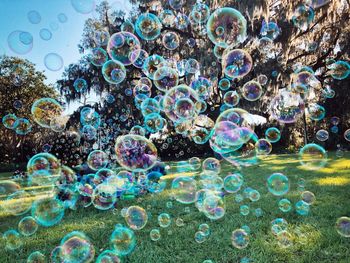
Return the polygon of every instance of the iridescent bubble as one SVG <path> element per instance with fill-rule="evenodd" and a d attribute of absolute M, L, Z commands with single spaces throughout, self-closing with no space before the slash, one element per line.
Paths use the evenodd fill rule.
<path fill-rule="evenodd" d="M 310 210 L 310 205 L 302 200 L 298 201 L 295 205 L 295 209 L 298 214 L 304 216 L 308 215 Z"/>
<path fill-rule="evenodd" d="M 322 142 L 327 141 L 329 137 L 329 135 L 328 131 L 327 131 L 323 129 L 320 129 L 322 130 L 318 130 L 316 133 L 316 136 L 317 140 L 321 141 Z"/>
<path fill-rule="evenodd" d="M 220 89 L 221 90 L 225 91 L 229 89 L 231 87 L 231 83 L 229 79 L 225 78 L 224 78 L 220 80 L 218 85 Z"/>
<path fill-rule="evenodd" d="M 170 6 L 170 7 L 176 10 L 180 9 L 184 4 L 186 2 L 183 0 L 170 0 L 168 1 Z"/>
<path fill-rule="evenodd" d="M 15 126 L 15 123 L 17 119 L 17 118 L 15 114 L 9 114 L 5 115 L 2 119 L 2 122 L 4 126 L 8 129 L 13 129 L 17 126 Z"/>
<path fill-rule="evenodd" d="M 204 199 L 203 202 L 203 211 L 202 211 L 205 215 L 207 217 L 212 220 L 217 220 L 221 218 L 225 215 L 225 204 L 223 198 L 217 195 L 213 194 L 207 194 Z"/>
<path fill-rule="evenodd" d="M 133 34 L 135 30 L 134 24 L 129 20 L 126 20 L 126 22 L 125 20 L 121 26 L 121 31 L 125 32 L 129 32 Z"/>
<path fill-rule="evenodd" d="M 207 22 L 207 31 L 209 39 L 216 45 L 226 48 L 227 46 L 233 47 L 242 42 L 246 39 L 247 35 L 247 21 L 239 11 L 235 9 L 227 7 L 217 9 L 212 13 Z"/>
<path fill-rule="evenodd" d="M 179 35 L 175 32 L 168 32 L 164 34 L 162 38 L 162 42 L 164 47 L 169 50 L 175 50 L 180 44 L 180 40 Z"/>
<path fill-rule="evenodd" d="M 239 78 L 243 77 L 248 74 L 251 70 L 253 66 L 253 62 L 251 57 L 249 53 L 241 49 L 235 49 L 224 53 L 222 61 L 222 65 L 224 70 L 225 75 L 230 78 Z"/>
<path fill-rule="evenodd" d="M 55 100 L 51 98 L 42 98 L 37 100 L 32 104 L 31 111 L 32 116 L 36 123 L 43 127 L 48 128 L 50 128 L 50 123 L 53 118 L 61 115 L 63 111 L 63 109 L 61 105 Z"/>
<path fill-rule="evenodd" d="M 281 199 L 278 203 L 279 209 L 283 212 L 288 212 L 292 209 L 292 205 L 290 201 L 287 199 Z"/>
<path fill-rule="evenodd" d="M 161 213 L 158 217 L 158 223 L 160 227 L 165 228 L 169 227 L 171 223 L 171 218 L 169 214 L 165 213 Z"/>
<path fill-rule="evenodd" d="M 315 193 L 313 193 L 309 191 L 304 191 L 303 193 L 302 191 L 301 198 L 301 199 L 309 205 L 315 204 L 314 203 L 316 200 L 316 198 L 314 194 Z"/>
<path fill-rule="evenodd" d="M 304 146 L 299 152 L 299 160 L 302 166 L 307 169 L 314 170 L 319 169 L 323 167 L 327 164 L 327 154 L 324 148 L 317 144 L 312 143 Z"/>
<path fill-rule="evenodd" d="M 247 205 L 244 205 L 240 206 L 240 214 L 244 216 L 247 216 L 250 212 L 250 207 Z"/>
<path fill-rule="evenodd" d="M 205 4 L 201 3 L 198 3 L 194 5 L 191 12 L 191 17 L 198 23 L 203 23 L 207 21 L 210 15 L 210 11 L 209 7 Z"/>
<path fill-rule="evenodd" d="M 155 78 L 155 74 L 158 69 L 159 68 L 163 65 L 165 61 L 163 57 L 159 55 L 155 54 L 146 58 L 142 67 L 142 70 L 145 75 L 150 79 L 154 80 Z"/>
<path fill-rule="evenodd" d="M 249 242 L 249 235 L 242 229 L 237 229 L 233 231 L 231 235 L 231 240 L 232 244 L 235 248 L 242 249 L 246 248 L 248 246 Z"/>
<path fill-rule="evenodd" d="M 98 170 L 102 168 L 105 168 L 108 164 L 108 157 L 106 153 L 100 150 L 93 150 L 89 155 L 87 159 L 87 163 L 90 168 L 94 170 Z"/>
<path fill-rule="evenodd" d="M 136 238 L 134 232 L 130 229 L 120 225 L 117 225 L 114 230 L 110 238 L 110 242 L 117 254 L 121 256 L 125 256 L 129 254 L 133 251 L 136 246 Z"/>
<path fill-rule="evenodd" d="M 108 41 L 107 52 L 113 61 L 121 63 L 126 66 L 133 64 L 138 58 L 140 54 L 141 50 L 141 44 L 138 38 L 134 34 L 127 32 L 120 32 L 112 35 Z"/>
<path fill-rule="evenodd" d="M 7 231 L 3 233 L 2 237 L 5 242 L 5 248 L 11 250 L 15 250 L 21 247 L 23 243 L 20 235 L 16 230 L 10 229 L 12 230 L 7 230 Z"/>
<path fill-rule="evenodd" d="M 348 62 L 344 61 L 337 61 L 329 66 L 330 72 L 332 77 L 337 80 L 342 80 L 348 78 L 348 77 L 350 74 L 350 65 Z"/>
<path fill-rule="evenodd" d="M 207 240 L 207 236 L 201 231 L 197 231 L 195 234 L 195 241 L 200 244 L 201 243 L 205 242 Z"/>
<path fill-rule="evenodd" d="M 278 233 L 276 237 L 278 242 L 278 245 L 283 248 L 287 248 L 291 246 L 292 246 L 293 242 L 292 241 L 292 235 L 287 231 L 283 230 Z"/>
<path fill-rule="evenodd" d="M 127 135 L 123 136 L 119 136 L 116 143 L 115 148 L 117 160 L 120 165 L 129 170 L 136 170 L 134 169 L 142 170 L 146 170 L 150 169 L 155 165 L 157 158 L 157 149 L 152 142 L 144 137 L 137 135 Z"/>
<path fill-rule="evenodd" d="M 36 219 L 37 223 L 43 226 L 48 227 L 58 224 L 62 219 L 64 215 L 64 207 L 62 202 L 56 199 L 48 198 L 43 198 L 36 200 L 33 204 L 31 212 L 33 217 Z"/>
<path fill-rule="evenodd" d="M 159 16 L 160 21 L 166 26 L 169 27 L 173 26 L 175 20 L 175 16 L 173 11 L 171 10 L 166 9 L 162 11 Z"/>
<path fill-rule="evenodd" d="M 237 105 L 238 105 L 238 104 L 240 100 L 240 95 L 236 92 L 238 91 L 229 91 L 225 93 L 224 98 L 224 103 L 229 106 L 233 107 Z"/>
<path fill-rule="evenodd" d="M 67 16 L 65 16 L 67 15 L 63 13 L 59 13 L 57 16 L 59 22 L 62 23 L 66 23 L 68 20 Z"/>
<path fill-rule="evenodd" d="M 136 32 L 142 39 L 147 40 L 153 40 L 157 38 L 160 35 L 161 31 L 162 25 L 158 17 L 155 15 L 151 13 L 144 13 L 139 16 L 135 23 L 135 30 Z"/>
<path fill-rule="evenodd" d="M 267 181 L 267 185 L 269 192 L 276 196 L 281 196 L 289 192 L 289 182 L 288 177 L 287 177 L 281 173 L 274 173 L 268 177 Z"/>
<path fill-rule="evenodd" d="M 219 174 L 221 170 L 221 166 L 220 161 L 215 158 L 209 157 L 204 160 L 202 166 L 203 171 L 209 171 L 214 173 Z"/>
<path fill-rule="evenodd" d="M 119 263 L 121 262 L 119 256 L 115 251 L 109 250 L 104 250 L 98 257 L 96 260 L 96 263 Z"/>
<path fill-rule="evenodd" d="M 81 78 L 77 78 L 74 82 L 73 84 L 74 88 L 77 92 L 85 92 L 87 90 L 88 86 L 87 81 L 85 79 Z"/>
<path fill-rule="evenodd" d="M 288 226 L 288 222 L 285 219 L 281 218 L 275 218 L 271 223 L 271 229 L 272 233 L 276 236 L 281 232 L 287 230 Z"/>
<path fill-rule="evenodd" d="M 158 241 L 161 237 L 160 231 L 157 229 L 152 229 L 150 232 L 150 237 L 152 241 Z"/>
<path fill-rule="evenodd" d="M 103 48 L 99 47 L 91 50 L 91 53 L 88 58 L 89 58 L 89 61 L 95 66 L 99 67 L 103 66 L 103 65 L 108 59 L 108 55 L 106 51 Z"/>
<path fill-rule="evenodd" d="M 146 133 L 145 129 L 142 126 L 136 125 L 134 126 L 133 126 L 130 130 L 129 134 L 133 134 L 142 136 L 144 137 Z"/>
<path fill-rule="evenodd" d="M 30 216 L 27 216 L 21 219 L 21 220 L 18 224 L 18 230 L 21 234 L 25 236 L 30 236 L 37 232 L 38 226 L 38 225 L 35 219 L 36 218 L 34 218 Z"/>
<path fill-rule="evenodd" d="M 29 53 L 32 50 L 33 46 L 33 39 L 32 35 L 29 32 L 17 30 L 10 33 L 7 39 L 8 45 L 11 50 L 16 53 L 22 55 Z"/>
<path fill-rule="evenodd" d="M 303 5 L 299 5 L 294 12 L 292 19 L 292 21 L 295 27 L 299 28 L 301 30 L 305 31 L 310 25 L 313 21 L 315 16 L 314 9 L 309 6 L 302 4 Z"/>
<path fill-rule="evenodd" d="M 196 182 L 193 178 L 189 177 L 180 177 L 182 176 L 175 178 L 172 182 L 171 188 L 176 200 L 181 203 L 184 204 L 190 204 L 195 202 L 196 200 L 197 183 Z"/>
<path fill-rule="evenodd" d="M 201 98 L 199 99 L 205 100 L 209 98 L 211 90 L 212 90 L 213 83 L 208 79 L 203 77 L 198 77 L 191 82 L 191 88 L 195 90 L 199 96 Z"/>
<path fill-rule="evenodd" d="M 260 99 L 263 93 L 263 90 L 261 86 L 258 82 L 254 81 L 249 81 L 243 85 L 242 90 L 241 90 L 243 98 L 244 98 L 249 101 L 256 101 Z"/>
<path fill-rule="evenodd" d="M 142 207 L 136 206 L 130 206 L 127 210 L 125 217 L 125 219 L 130 228 L 134 230 L 139 230 L 145 227 L 147 223 L 148 219 L 148 217 L 147 213 Z"/>
<path fill-rule="evenodd" d="M 117 61 L 110 60 L 106 62 L 105 62 L 102 67 L 102 72 L 104 79 L 108 82 L 112 84 L 119 84 L 123 82 L 125 80 L 126 76 L 126 71 L 125 67 L 121 62 Z"/>
<path fill-rule="evenodd" d="M 237 173 L 233 174 L 231 174 L 225 177 L 224 182 L 224 188 L 227 192 L 231 193 L 235 193 L 239 191 L 240 190 L 243 183 L 243 177 L 241 174 Z"/>
<path fill-rule="evenodd" d="M 130 55 L 130 60 L 134 62 L 132 64 L 137 68 L 143 68 L 145 61 L 149 56 L 149 55 L 146 50 L 140 49 L 138 50 L 132 51 L 132 53 Z"/>
<path fill-rule="evenodd" d="M 350 129 L 347 129 L 344 133 L 344 137 L 346 141 L 350 142 Z"/>
<path fill-rule="evenodd" d="M 98 185 L 97 185 L 93 192 L 92 197 L 92 202 L 95 208 L 99 209 L 100 210 L 107 210 L 113 207 L 116 201 L 116 190 L 114 186 L 106 183 L 102 183 Z"/>
<path fill-rule="evenodd" d="M 88 14 L 94 11 L 96 5 L 94 0 L 71 0 L 71 4 L 75 10 L 77 12 L 83 14 Z"/>
<path fill-rule="evenodd" d="M 326 111 L 324 107 L 319 105 L 315 103 L 312 104 L 307 107 L 307 111 L 308 115 L 311 120 L 319 121 L 323 119 L 325 117 L 326 113 Z"/>
<path fill-rule="evenodd" d="M 60 255 L 63 262 L 72 262 L 70 263 L 77 262 L 92 262 L 94 258 L 95 254 L 95 250 L 93 245 L 89 239 L 84 233 L 77 231 L 73 231 L 65 236 L 61 241 L 60 246 Z"/>
<path fill-rule="evenodd" d="M 51 70 L 52 71 L 59 71 L 63 66 L 63 60 L 61 56 L 56 53 L 48 53 L 44 58 L 44 63 L 47 69 Z"/>
<path fill-rule="evenodd" d="M 28 119 L 22 118 L 18 118 L 14 124 L 15 129 L 16 133 L 16 134 L 20 135 L 24 135 L 28 134 L 31 130 L 32 129 L 32 125 Z"/>
<path fill-rule="evenodd" d="M 41 21 L 41 15 L 35 10 L 31 10 L 33 11 L 29 11 L 27 14 L 27 17 L 30 23 L 35 24 L 39 24 Z"/>
<path fill-rule="evenodd" d="M 108 46 L 107 45 L 111 36 L 110 35 L 108 31 L 103 29 L 99 29 L 94 32 L 93 38 L 98 47 Z M 119 43 L 118 41 L 117 43 Z"/>
<path fill-rule="evenodd" d="M 52 34 L 50 30 L 48 29 L 44 28 L 40 30 L 39 34 L 41 39 L 42 39 L 46 41 L 50 40 L 52 38 Z"/>
<path fill-rule="evenodd" d="M 279 141 L 281 137 L 281 133 L 279 129 L 275 127 L 271 127 L 267 129 L 265 133 L 265 136 L 268 141 L 272 143 L 275 143 Z"/>
<path fill-rule="evenodd" d="M 31 195 L 27 193 L 27 192 L 23 190 L 19 190 L 6 196 L 5 200 L 1 200 L 1 207 L 7 212 L 15 216 L 24 214 L 30 210 L 33 201 Z"/>
<path fill-rule="evenodd" d="M 141 110 L 144 117 L 145 117 L 150 114 L 153 113 L 159 114 L 160 112 L 160 107 L 159 103 L 156 99 L 150 98 L 148 98 L 142 102 L 141 106 Z"/>
<path fill-rule="evenodd" d="M 178 85 L 179 81 L 179 78 L 178 73 L 175 69 L 168 67 L 159 67 L 154 74 L 154 83 L 158 90 L 165 91 L 165 92 L 170 89 Z"/>
<path fill-rule="evenodd" d="M 26 262 L 29 263 L 46 263 L 47 261 L 47 260 L 44 254 L 39 251 L 35 251 L 31 253 L 28 257 Z"/>
<path fill-rule="evenodd" d="M 198 61 L 195 59 L 191 58 L 186 61 L 185 68 L 186 72 L 191 73 L 189 74 L 194 74 L 198 72 L 200 69 L 200 65 Z"/>
<path fill-rule="evenodd" d="M 272 150 L 272 146 L 269 140 L 263 139 L 259 139 L 255 144 L 255 149 L 257 154 L 260 155 L 266 155 L 270 154 Z"/>
<path fill-rule="evenodd" d="M 191 157 L 188 162 L 189 162 L 189 166 L 190 165 L 192 170 L 196 170 L 200 169 L 201 165 L 201 161 L 200 158 L 196 157 Z"/>
<path fill-rule="evenodd" d="M 350 237 L 350 218 L 345 216 L 337 219 L 335 227 L 336 227 L 336 232 L 337 230 L 338 234 L 344 237 Z"/>
<path fill-rule="evenodd" d="M 273 22 L 266 22 L 264 19 L 262 27 L 260 31 L 261 36 L 263 37 L 267 37 L 273 40 L 274 40 L 281 34 L 281 30 L 278 26 L 277 23 Z"/>
<path fill-rule="evenodd" d="M 182 13 L 178 13 L 176 17 L 174 23 L 175 21 L 176 28 L 178 28 L 180 30 L 186 30 L 189 25 L 190 21 L 187 15 Z"/>
<path fill-rule="evenodd" d="M 286 91 L 281 91 L 277 96 L 273 98 L 270 104 L 270 110 L 272 117 L 282 123 L 293 123 L 297 121 L 304 112 L 305 105 L 299 94 L 294 93 Z"/>
<path fill-rule="evenodd" d="M 144 124 L 145 127 L 147 131 L 151 133 L 155 133 L 163 129 L 164 125 L 164 120 L 162 116 L 160 114 L 156 113 L 151 113 L 145 117 Z"/>

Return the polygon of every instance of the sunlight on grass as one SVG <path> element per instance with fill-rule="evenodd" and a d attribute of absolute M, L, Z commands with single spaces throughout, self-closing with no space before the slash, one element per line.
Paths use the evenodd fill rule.
<path fill-rule="evenodd" d="M 339 186 L 343 185 L 350 184 L 350 178 L 348 178 L 339 176 L 337 177 L 329 177 L 317 179 L 313 180 L 313 181 L 322 186 L 331 185 Z"/>

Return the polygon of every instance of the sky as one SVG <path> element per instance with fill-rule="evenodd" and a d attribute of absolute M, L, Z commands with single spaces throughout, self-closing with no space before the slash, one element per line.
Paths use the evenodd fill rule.
<path fill-rule="evenodd" d="M 46 83 L 55 83 L 61 76 L 65 66 L 78 61 L 81 56 L 77 47 L 81 39 L 85 20 L 95 15 L 94 11 L 88 14 L 84 14 L 77 12 L 72 3 L 77 3 L 77 8 L 88 10 L 92 3 L 98 4 L 103 0 L 0 0 L 0 54 L 5 54 L 11 56 L 15 56 L 27 59 L 36 65 L 36 69 L 44 72 L 47 78 Z M 9 36 L 12 32 L 17 30 L 28 32 L 33 36 L 33 48 L 26 54 L 19 54 L 10 49 L 8 40 Z M 63 68 L 57 71 L 52 71 L 46 68 L 44 61 L 45 56 L 50 53 L 55 53 L 62 57 L 63 63 Z M 41 17 L 41 21 L 37 24 L 32 24 L 28 18 L 28 13 L 33 10 L 38 12 Z M 125 0 L 108 0 L 112 6 L 122 7 L 124 9 L 130 8 L 130 4 Z M 47 41 L 43 40 L 40 36 L 40 30 L 46 28 L 52 32 L 52 38 Z M 65 23 L 59 22 L 58 14 L 63 14 L 68 18 Z M 66 111 L 70 113 L 81 104 L 73 103 Z M 90 100 L 95 100 L 97 99 L 95 94 L 90 94 Z"/>

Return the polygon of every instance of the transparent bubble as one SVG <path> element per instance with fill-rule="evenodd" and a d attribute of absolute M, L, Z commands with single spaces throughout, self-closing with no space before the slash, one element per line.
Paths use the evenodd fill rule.
<path fill-rule="evenodd" d="M 279 232 L 276 237 L 277 239 L 278 245 L 283 248 L 287 248 L 293 245 L 292 236 L 289 232 L 284 230 Z"/>
<path fill-rule="evenodd" d="M 281 137 L 281 133 L 279 129 L 275 127 L 271 127 L 267 129 L 265 133 L 265 136 L 268 141 L 272 143 L 275 143 L 279 141 Z"/>
<path fill-rule="evenodd" d="M 8 35 L 8 36 L 7 40 L 9 48 L 14 52 L 18 54 L 23 55 L 28 53 L 32 50 L 33 46 L 33 37 L 29 32 L 17 30 L 12 32 Z"/>
<path fill-rule="evenodd" d="M 302 200 L 298 201 L 295 205 L 295 209 L 298 214 L 303 216 L 307 216 L 309 213 L 310 209 L 310 205 Z"/>
<path fill-rule="evenodd" d="M 279 208 L 282 212 L 288 212 L 292 209 L 292 205 L 290 201 L 287 199 L 281 199 L 278 204 Z"/>
<path fill-rule="evenodd" d="M 209 98 L 211 90 L 212 90 L 212 83 L 209 79 L 202 77 L 201 77 L 194 79 L 191 83 L 191 88 L 195 90 L 201 99 L 205 100 Z"/>
<path fill-rule="evenodd" d="M 102 183 L 98 185 L 97 185 L 93 192 L 92 197 L 92 202 L 95 208 L 99 209 L 100 210 L 106 210 L 111 209 L 114 205 L 116 201 L 116 190 L 113 186 L 106 183 Z"/>
<path fill-rule="evenodd" d="M 205 215 L 207 217 L 212 220 L 217 220 L 221 218 L 225 215 L 225 204 L 223 198 L 217 195 L 213 194 L 207 194 L 204 199 L 203 202 L 203 211 L 202 211 Z"/>
<path fill-rule="evenodd" d="M 144 13 L 139 16 L 135 23 L 135 30 L 136 32 L 140 37 L 141 38 L 145 40 L 153 40 L 155 39 L 160 35 L 161 31 L 162 25 L 158 17 L 155 15 L 151 13 Z"/>
<path fill-rule="evenodd" d="M 231 87 L 231 83 L 229 79 L 225 78 L 224 78 L 220 80 L 218 85 L 220 89 L 221 90 L 225 91 L 229 89 Z"/>
<path fill-rule="evenodd" d="M 217 9 L 212 13 L 207 22 L 207 31 L 209 39 L 216 45 L 220 46 L 225 48 L 229 46 L 235 46 L 246 39 L 247 33 L 247 21 L 239 11 L 235 9 L 227 7 Z"/>
<path fill-rule="evenodd" d="M 260 35 L 263 37 L 267 37 L 273 40 L 274 40 L 281 34 L 281 30 L 278 26 L 277 23 L 273 22 L 272 21 L 267 23 L 264 20 L 263 23 L 262 27 L 260 31 Z"/>
<path fill-rule="evenodd" d="M 47 227 L 55 225 L 59 223 L 62 219 L 64 215 L 64 207 L 62 202 L 56 199 L 48 198 L 43 198 L 35 201 L 33 204 L 31 212 L 33 217 L 36 219 L 37 223 L 43 226 Z"/>
<path fill-rule="evenodd" d="M 118 254 L 114 251 L 110 250 L 104 250 L 98 257 L 96 260 L 96 263 L 120 263 L 121 261 Z"/>
<path fill-rule="evenodd" d="M 159 68 L 163 65 L 165 61 L 163 57 L 155 54 L 150 56 L 145 59 L 142 68 L 143 73 L 150 79 L 154 80 L 155 78 L 155 74 L 158 69 Z"/>
<path fill-rule="evenodd" d="M 98 67 L 102 67 L 107 60 L 108 60 L 108 56 L 106 51 L 103 48 L 99 47 L 91 50 L 91 53 L 88 58 L 89 58 L 89 60 L 93 65 Z"/>
<path fill-rule="evenodd" d="M 181 203 L 186 204 L 194 203 L 196 200 L 196 196 L 197 184 L 195 180 L 193 178 L 189 177 L 178 177 L 173 180 L 171 187 L 172 191 L 172 192 L 176 200 Z"/>
<path fill-rule="evenodd" d="M 170 0 L 168 1 L 170 6 L 170 7 L 176 10 L 180 9 L 184 4 L 186 2 L 183 0 Z"/>
<path fill-rule="evenodd" d="M 266 155 L 270 154 L 272 150 L 272 146 L 269 140 L 263 139 L 259 139 L 255 144 L 255 149 L 257 153 L 257 155 Z"/>
<path fill-rule="evenodd" d="M 126 21 L 125 20 L 121 26 L 121 31 L 126 32 L 134 33 L 135 29 L 134 25 L 131 21 L 127 20 Z"/>
<path fill-rule="evenodd" d="M 178 28 L 180 30 L 186 30 L 189 25 L 190 21 L 187 15 L 182 13 L 178 13 L 176 17 L 174 22 L 177 29 Z"/>
<path fill-rule="evenodd" d="M 288 224 L 286 220 L 282 218 L 275 218 L 271 223 L 271 230 L 272 232 L 275 236 L 282 231 L 283 231 L 287 230 L 288 226 Z"/>
<path fill-rule="evenodd" d="M 43 263 L 47 262 L 47 260 L 44 254 L 39 251 L 35 251 L 31 253 L 28 257 L 26 262 L 29 263 Z"/>
<path fill-rule="evenodd" d="M 144 121 L 146 130 L 151 133 L 155 133 L 163 129 L 164 125 L 164 120 L 160 114 L 154 113 L 152 113 L 146 116 Z"/>
<path fill-rule="evenodd" d="M 329 67 L 331 74 L 332 77 L 337 80 L 342 80 L 348 78 L 348 77 L 350 74 L 350 66 L 349 62 L 343 61 L 338 61 L 334 63 Z"/>
<path fill-rule="evenodd" d="M 23 243 L 20 234 L 15 230 L 7 230 L 7 231 L 3 233 L 2 237 L 5 242 L 5 248 L 11 250 L 15 250 L 21 247 Z"/>
<path fill-rule="evenodd" d="M 179 35 L 175 32 L 168 32 L 164 34 L 162 38 L 162 42 L 164 47 L 169 50 L 174 50 L 179 47 L 180 43 L 180 39 Z"/>
<path fill-rule="evenodd" d="M 136 206 L 130 206 L 127 210 L 125 217 L 125 219 L 130 228 L 134 230 L 139 230 L 145 227 L 146 223 L 147 225 L 148 217 L 147 213 L 142 207 Z"/>
<path fill-rule="evenodd" d="M 240 214 L 244 216 L 247 216 L 250 212 L 250 207 L 247 205 L 244 205 L 240 206 Z"/>
<path fill-rule="evenodd" d="M 55 100 L 50 98 L 42 98 L 37 100 L 36 100 L 33 104 L 31 108 L 31 113 L 36 123 L 43 127 L 48 128 L 50 128 L 50 123 L 53 118 L 61 115 L 63 111 L 63 109 L 61 105 Z"/>
<path fill-rule="evenodd" d="M 16 115 L 14 114 L 9 114 L 5 115 L 2 119 L 2 122 L 5 127 L 9 129 L 13 129 L 16 128 L 15 123 L 17 119 Z"/>
<path fill-rule="evenodd" d="M 350 142 L 350 129 L 347 129 L 344 133 L 344 137 L 346 141 Z"/>
<path fill-rule="evenodd" d="M 307 111 L 309 118 L 313 120 L 318 121 L 322 120 L 325 116 L 326 115 L 326 111 L 324 107 L 319 105 L 315 103 L 308 106 Z"/>
<path fill-rule="evenodd" d="M 61 13 L 57 15 L 58 21 L 61 23 L 66 23 L 68 20 L 67 16 L 65 15 L 67 14 Z"/>
<path fill-rule="evenodd" d="M 229 51 L 225 52 L 223 56 L 222 63 L 224 70 L 225 75 L 230 78 L 239 78 L 243 77 L 248 74 L 251 70 L 253 66 L 253 62 L 251 57 L 249 53 L 241 49 L 236 49 Z"/>
<path fill-rule="evenodd" d="M 94 11 L 95 9 L 96 4 L 94 0 L 71 0 L 71 4 L 75 11 L 82 14 L 88 14 Z"/>
<path fill-rule="evenodd" d="M 30 210 L 33 201 L 31 195 L 27 193 L 27 192 L 23 190 L 19 190 L 6 196 L 5 200 L 1 201 L 1 207 L 7 212 L 15 216 L 24 214 Z M 9 187 L 9 185 L 6 186 Z"/>
<path fill-rule="evenodd" d="M 246 248 L 248 246 L 249 242 L 249 235 L 242 229 L 237 229 L 233 231 L 231 235 L 231 240 L 232 244 L 235 248 L 242 249 Z"/>
<path fill-rule="evenodd" d="M 63 262 L 91 262 L 94 258 L 95 254 L 95 250 L 93 245 L 87 236 L 82 232 L 77 231 L 73 231 L 62 238 L 60 245 L 60 255 Z"/>
<path fill-rule="evenodd" d="M 313 21 L 315 16 L 314 9 L 309 6 L 302 4 L 303 5 L 299 5 L 294 11 L 293 18 L 292 16 L 292 21 L 295 27 L 299 28 L 301 30 L 306 30 L 310 25 Z"/>
<path fill-rule="evenodd" d="M 313 193 L 309 191 L 304 191 L 301 195 L 301 199 L 309 205 L 315 204 L 313 203 L 316 201 L 316 197 L 315 197 L 314 193 Z"/>
<path fill-rule="evenodd" d="M 51 70 L 52 71 L 59 71 L 63 66 L 63 60 L 61 56 L 56 53 L 48 53 L 44 58 L 44 63 L 47 69 Z"/>
<path fill-rule="evenodd" d="M 133 251 L 136 246 L 136 238 L 134 233 L 131 229 L 118 225 L 117 225 L 114 230 L 110 238 L 110 242 L 117 254 L 121 256 L 125 256 L 129 254 Z"/>
<path fill-rule="evenodd" d="M 152 229 L 150 232 L 150 237 L 152 241 L 158 241 L 161 237 L 160 231 L 157 229 Z"/>
<path fill-rule="evenodd" d="M 304 168 L 312 170 L 316 170 L 321 168 L 325 166 L 327 163 L 327 153 L 324 148 L 317 144 L 312 143 L 304 146 L 299 152 L 299 160 L 301 164 Z"/>
<path fill-rule="evenodd" d="M 191 16 L 193 17 L 194 21 L 196 21 L 198 23 L 203 23 L 207 21 L 210 15 L 210 11 L 209 7 L 205 4 L 201 3 L 198 3 L 194 5 L 191 12 Z"/>
<path fill-rule="evenodd" d="M 194 74 L 198 72 L 200 69 L 200 65 L 198 61 L 195 59 L 191 58 L 186 61 L 185 68 L 186 72 L 191 73 L 189 74 Z"/>
<path fill-rule="evenodd" d="M 126 66 L 133 64 L 139 58 L 141 50 L 141 44 L 138 38 L 134 34 L 127 32 L 120 32 L 112 35 L 108 41 L 107 51 L 109 55 L 113 61 L 121 63 Z"/>
<path fill-rule="evenodd" d="M 166 213 L 161 213 L 158 217 L 158 223 L 160 227 L 165 228 L 169 227 L 171 223 L 172 220 L 171 219 L 170 215 Z"/>
<path fill-rule="evenodd" d="M 144 137 L 137 135 L 126 135 L 124 136 L 119 136 L 116 143 L 115 147 L 117 160 L 120 165 L 129 170 L 133 170 L 137 169 L 142 170 L 146 170 L 150 169 L 154 166 L 157 159 L 157 150 L 153 143 L 149 140 Z"/>
<path fill-rule="evenodd" d="M 289 182 L 288 177 L 287 177 L 281 173 L 274 173 L 268 177 L 267 181 L 267 185 L 269 192 L 276 196 L 281 196 L 289 192 Z"/>
<path fill-rule="evenodd" d="M 154 74 L 154 83 L 157 88 L 162 91 L 166 91 L 178 85 L 179 81 L 179 78 L 178 73 L 175 69 L 168 67 L 159 67 Z"/>
<path fill-rule="evenodd" d="M 259 83 L 255 81 L 249 81 L 243 85 L 241 92 L 242 92 L 242 97 L 249 101 L 256 101 L 260 99 L 263 93 L 263 90 L 260 84 L 261 83 Z"/>
<path fill-rule="evenodd" d="M 35 24 L 39 24 L 41 21 L 41 17 L 40 13 L 35 10 L 34 10 L 27 12 L 27 17 L 30 23 Z"/>
<path fill-rule="evenodd" d="M 344 237 L 350 237 L 350 218 L 345 216 L 337 219 L 335 227 L 336 227 L 336 231 L 339 232 L 337 233 Z"/>
<path fill-rule="evenodd" d="M 22 118 L 18 118 L 14 124 L 15 129 L 16 133 L 16 134 L 21 135 L 25 135 L 29 133 L 32 129 L 32 125 L 28 119 Z"/>
<path fill-rule="evenodd" d="M 108 82 L 112 84 L 119 84 L 123 82 L 126 77 L 126 70 L 123 64 L 118 61 L 114 61 L 110 60 L 106 62 L 105 62 L 102 67 L 102 72 L 104 79 Z"/>

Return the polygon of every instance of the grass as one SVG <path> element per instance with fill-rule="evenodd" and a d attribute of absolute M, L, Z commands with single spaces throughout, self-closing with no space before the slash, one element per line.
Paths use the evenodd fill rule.
<path fill-rule="evenodd" d="M 214 262 L 219 263 L 239 262 L 243 257 L 249 257 L 254 262 L 268 263 L 273 262 L 350 262 L 350 238 L 341 237 L 336 231 L 334 226 L 337 219 L 342 216 L 350 216 L 350 155 L 346 154 L 342 159 L 331 155 L 326 167 L 316 171 L 309 171 L 302 168 L 295 155 L 274 155 L 266 157 L 256 166 L 243 168 L 241 172 L 245 180 L 244 187 L 251 187 L 258 190 L 262 196 L 258 202 L 251 202 L 246 198 L 240 203 L 235 202 L 234 194 L 225 196 L 226 213 L 224 217 L 216 221 L 211 221 L 198 211 L 194 205 L 185 205 L 172 201 L 173 207 L 168 209 L 166 203 L 171 200 L 171 193 L 168 189 L 157 195 L 149 195 L 133 200 L 118 201 L 117 208 L 109 211 L 99 211 L 93 207 L 66 211 L 64 218 L 60 224 L 49 228 L 41 227 L 33 237 L 23 237 L 23 246 L 15 251 L 6 250 L 4 241 L 0 240 L 0 262 L 24 262 L 30 253 L 36 250 L 42 251 L 48 258 L 51 251 L 58 245 L 63 236 L 74 230 L 83 231 L 89 236 L 95 247 L 96 256 L 104 250 L 110 248 L 109 239 L 115 224 L 126 224 L 120 212 L 122 208 L 137 204 L 146 209 L 149 214 L 149 219 L 145 228 L 135 232 L 137 239 L 137 245 L 133 253 L 124 258 L 122 262 L 159 263 L 175 263 L 196 262 L 201 263 L 206 259 L 210 259 Z M 290 191 L 285 197 L 291 200 L 294 205 L 301 198 L 297 188 L 297 183 L 300 178 L 304 178 L 306 182 L 305 189 L 314 193 L 317 199 L 311 208 L 310 214 L 304 217 L 296 214 L 294 209 L 288 213 L 281 212 L 278 208 L 279 198 L 271 195 L 266 188 L 266 179 L 272 172 L 281 172 L 288 176 L 290 183 Z M 270 229 L 272 220 L 282 216 L 289 224 L 289 231 L 293 237 L 293 245 L 288 248 L 280 248 Z M 240 250 L 233 247 L 230 240 L 232 231 L 243 226 L 247 225 L 251 228 L 250 242 L 247 248 Z M 150 241 L 149 232 L 154 228 L 159 228 L 156 217 L 163 212 L 169 213 L 172 218 L 172 224 L 167 228 L 161 228 L 161 239 L 156 242 Z M 21 217 L 10 216 L 2 211 L 0 215 L 0 233 L 12 228 L 16 229 Z M 208 240 L 200 244 L 195 242 L 194 235 L 201 223 L 208 223 L 211 229 L 211 234 Z M 227 163 L 222 163 L 222 177 L 236 170 Z M 239 211 L 239 207 L 243 204 L 249 205 L 251 213 L 243 217 Z M 175 218 L 183 218 L 185 225 L 180 227 L 175 224 Z M 261 208 L 264 212 L 262 217 L 257 217 L 253 211 L 257 208 Z M 168 186 L 170 185 L 172 176 L 168 177 Z"/>

